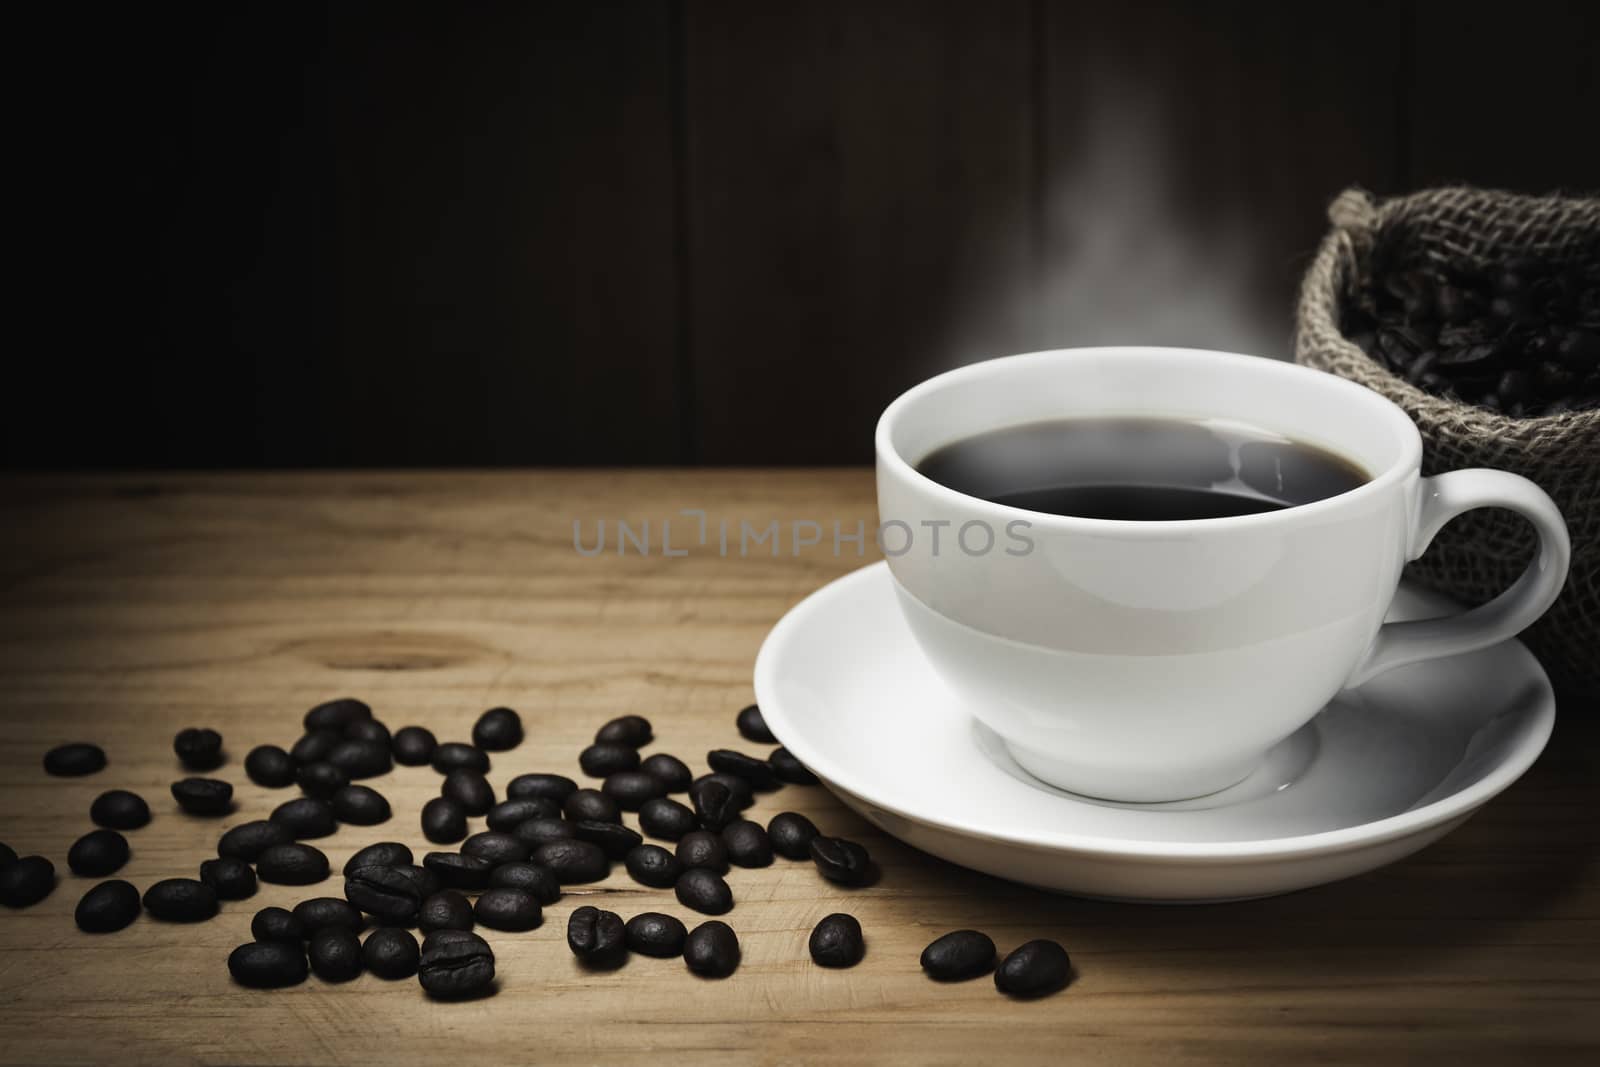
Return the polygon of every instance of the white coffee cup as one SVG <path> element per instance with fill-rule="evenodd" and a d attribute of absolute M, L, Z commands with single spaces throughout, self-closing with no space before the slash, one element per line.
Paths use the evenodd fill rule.
<path fill-rule="evenodd" d="M 974 364 L 931 378 L 891 402 L 876 428 L 877 486 L 883 544 L 905 618 L 935 669 L 1006 743 L 1019 764 L 1045 782 L 1083 795 L 1125 801 L 1162 801 L 1206 795 L 1244 779 L 1273 745 L 1310 720 L 1337 692 L 1404 663 L 1476 650 L 1512 636 L 1542 615 L 1563 587 L 1570 554 L 1569 538 L 1555 503 L 1532 482 L 1511 473 L 1480 468 L 1421 477 L 1422 440 L 1405 412 L 1375 392 L 1323 372 L 1257 357 L 1181 349 L 1130 347 L 1039 352 Z M 1360 465 L 1371 479 L 1353 490 L 1307 504 L 1235 517 L 1174 521 L 1131 521 L 1079 518 L 1021 510 L 957 492 L 916 471 L 932 451 L 976 434 L 1044 420 L 1108 415 L 1232 420 L 1328 450 Z M 1539 556 L 1511 588 L 1481 607 L 1443 619 L 1384 624 L 1404 563 L 1419 556 L 1446 521 L 1470 508 L 1507 507 L 1527 518 L 1539 534 Z"/>

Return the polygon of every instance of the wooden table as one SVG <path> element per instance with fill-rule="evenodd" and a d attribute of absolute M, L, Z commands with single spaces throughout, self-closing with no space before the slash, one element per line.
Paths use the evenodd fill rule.
<path fill-rule="evenodd" d="M 807 863 L 732 874 L 744 964 L 729 981 L 694 980 L 680 962 L 636 958 L 616 974 L 583 973 L 564 946 L 565 917 L 577 902 L 692 917 L 665 891 L 643 889 L 619 871 L 601 885 L 574 888 L 532 934 L 492 934 L 501 981 L 497 996 L 461 1004 L 431 1003 L 409 979 L 252 992 L 231 985 L 224 964 L 258 907 L 341 891 L 338 879 L 306 889 L 269 886 L 202 926 L 172 926 L 144 918 L 113 936 L 79 934 L 70 913 L 89 882 L 68 873 L 64 858 L 99 791 L 124 786 L 145 794 L 155 812 L 121 875 L 138 885 L 195 872 L 223 827 L 258 816 L 291 794 L 252 786 L 239 763 L 252 745 L 293 742 L 307 706 L 345 693 L 366 698 L 389 725 L 424 724 L 444 739 L 465 739 L 478 712 L 501 703 L 521 709 L 530 738 L 493 762 L 492 782 L 538 768 L 577 776 L 576 755 L 602 721 L 624 711 L 648 715 L 665 750 L 701 766 L 707 749 L 741 744 L 731 720 L 750 695 L 751 664 L 765 632 L 803 594 L 864 561 L 822 545 L 795 556 L 659 555 L 659 521 L 689 507 L 734 520 L 875 520 L 867 471 L 633 471 L 594 472 L 39 477 L 0 482 L 0 667 L 6 723 L 0 743 L 0 840 L 55 861 L 61 882 L 42 904 L 0 915 L 0 1060 L 37 1063 L 674 1062 L 974 1063 L 991 1060 L 1109 1063 L 1381 1061 L 1546 1063 L 1600 1056 L 1600 880 L 1596 866 L 1596 734 L 1568 704 L 1550 749 L 1528 776 L 1450 837 L 1409 860 L 1363 878 L 1266 901 L 1199 907 L 1128 906 L 1080 901 L 1021 888 L 923 856 L 874 831 L 820 788 L 792 787 L 758 802 L 759 818 L 790 807 L 868 846 L 885 872 L 876 888 L 848 892 L 821 881 Z M 1069 991 L 1037 1003 L 1008 1002 L 985 980 L 943 987 L 921 976 L 917 954 L 935 935 L 960 926 L 987 929 L 1004 948 L 1041 935 L 1066 944 L 1080 975 Z M 184 725 L 213 725 L 225 734 L 239 810 L 221 821 L 178 814 L 166 786 L 179 775 L 170 739 Z M 337 868 L 358 844 L 390 837 L 423 848 L 416 812 L 439 784 L 431 769 L 405 767 L 375 782 L 397 809 L 389 825 L 344 829 L 324 843 Z M 859 915 L 870 941 L 866 961 L 847 973 L 814 967 L 805 948 L 812 924 L 835 909 Z M 652 520 L 652 555 L 574 552 L 572 521 Z M 109 768 L 83 780 L 47 778 L 39 761 L 51 744 L 81 738 L 105 746 Z M 681 546 L 693 520 L 679 519 L 672 535 Z"/>

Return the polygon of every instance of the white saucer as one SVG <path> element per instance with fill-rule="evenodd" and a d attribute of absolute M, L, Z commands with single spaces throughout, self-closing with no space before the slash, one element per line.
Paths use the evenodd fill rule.
<path fill-rule="evenodd" d="M 768 724 L 787 747 L 849 805 L 881 828 L 917 848 L 967 867 L 1043 888 L 1102 898 L 1168 902 L 1236 899 L 1281 893 L 1363 873 L 1412 853 L 1442 836 L 1518 778 L 1541 752 L 1553 727 L 1555 698 L 1540 665 L 1518 642 L 1509 641 L 1481 652 L 1400 668 L 1336 699 L 1306 726 L 1275 748 L 1255 774 L 1230 789 L 1197 800 L 1135 806 L 1087 799 L 1043 785 L 1018 767 L 1000 743 L 938 679 L 903 622 L 886 564 L 876 563 L 838 579 L 800 602 L 770 632 L 755 663 L 755 694 Z M 1403 587 L 1390 618 L 1418 618 L 1457 610 L 1439 597 Z"/>

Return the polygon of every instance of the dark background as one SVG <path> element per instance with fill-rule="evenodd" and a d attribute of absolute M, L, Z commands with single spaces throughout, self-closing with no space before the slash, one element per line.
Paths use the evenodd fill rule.
<path fill-rule="evenodd" d="M 25 273 L 4 407 L 8 468 L 867 462 L 876 411 L 910 383 L 964 361 L 1037 348 L 1101 342 L 1168 342 L 1287 355 L 1295 284 L 1323 229 L 1325 202 L 1352 182 L 1385 194 L 1453 180 L 1536 191 L 1600 186 L 1599 5 L 1583 2 L 1102 3 L 677 0 L 557 3 L 288 3 L 60 6 L 12 45 L 36 66 L 15 102 L 29 147 L 12 166 L 30 187 L 13 216 L 41 238 L 15 260 Z"/>

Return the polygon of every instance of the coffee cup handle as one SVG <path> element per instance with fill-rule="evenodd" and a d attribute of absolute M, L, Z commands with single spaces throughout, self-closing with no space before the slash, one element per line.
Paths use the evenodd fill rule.
<path fill-rule="evenodd" d="M 1422 479 L 1417 519 L 1406 559 L 1419 558 L 1442 527 L 1454 517 L 1479 507 L 1503 507 L 1520 514 L 1534 526 L 1540 544 L 1537 556 L 1511 587 L 1487 603 L 1461 614 L 1426 620 L 1385 623 L 1345 686 L 1353 688 L 1390 669 L 1412 662 L 1476 650 L 1514 636 L 1540 617 L 1556 599 L 1564 584 L 1570 561 L 1570 539 L 1562 517 L 1553 500 L 1532 481 L 1512 473 L 1490 469 L 1468 469 Z"/>

